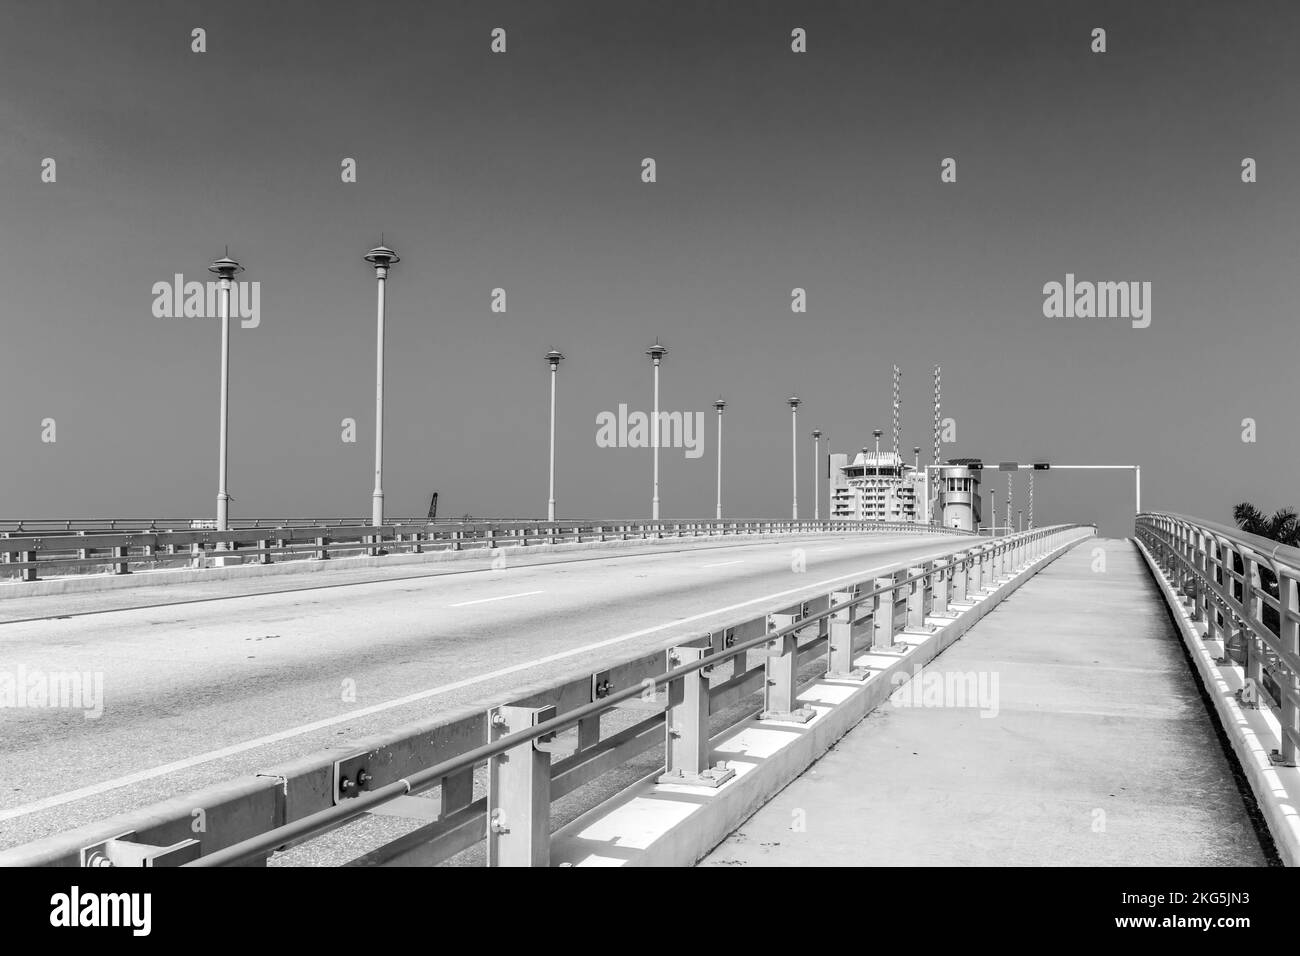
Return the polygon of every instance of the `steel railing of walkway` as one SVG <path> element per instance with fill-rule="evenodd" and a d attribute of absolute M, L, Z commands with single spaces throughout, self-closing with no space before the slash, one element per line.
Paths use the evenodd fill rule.
<path fill-rule="evenodd" d="M 1225 657 L 1243 668 L 1246 689 L 1243 704 L 1263 702 L 1279 714 L 1279 749 L 1270 755 L 1274 763 L 1294 767 L 1300 738 L 1300 606 L 1296 585 L 1300 578 L 1300 550 L 1227 526 L 1180 514 L 1141 513 L 1136 521 L 1137 534 L 1189 605 L 1192 620 L 1206 624 L 1205 640 L 1223 640 Z"/>
<path fill-rule="evenodd" d="M 386 804 L 440 788 L 439 803 L 419 801 L 439 810 L 437 818 L 351 861 L 351 865 L 432 865 L 485 841 L 489 865 L 547 865 L 552 802 L 613 771 L 663 742 L 664 776 L 675 782 L 715 787 L 727 773 L 711 765 L 710 715 L 722 715 L 729 727 L 754 714 L 734 705 L 762 690 L 762 714 L 775 719 L 798 719 L 797 687 L 801 668 L 824 662 L 827 676 L 863 680 L 871 673 L 853 665 L 864 647 L 897 651 L 895 636 L 956 605 L 972 606 L 968 598 L 1094 533 L 1092 526 L 1060 525 L 994 539 L 970 537 L 937 556 L 895 563 L 870 577 L 672 646 L 520 691 L 505 704 L 457 711 L 303 757 L 291 763 L 0 853 L 0 865 L 259 865 L 273 853 L 330 831 Z M 487 764 L 487 793 L 474 798 L 475 769 Z M 601 717 L 622 716 L 621 727 L 602 728 Z M 205 820 L 203 833 L 194 832 L 194 819 Z"/>

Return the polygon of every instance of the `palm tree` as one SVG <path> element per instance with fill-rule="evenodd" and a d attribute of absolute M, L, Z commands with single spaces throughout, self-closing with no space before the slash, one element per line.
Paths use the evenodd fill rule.
<path fill-rule="evenodd" d="M 1250 502 L 1242 502 L 1233 507 L 1233 517 L 1238 527 L 1245 532 L 1270 539 L 1291 547 L 1300 547 L 1300 517 L 1292 507 L 1279 508 L 1272 516 L 1267 516 Z"/>

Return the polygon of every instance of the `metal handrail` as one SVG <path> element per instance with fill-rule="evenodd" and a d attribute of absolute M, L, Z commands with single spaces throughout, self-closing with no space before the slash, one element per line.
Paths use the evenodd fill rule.
<path fill-rule="evenodd" d="M 597 716 L 625 701 L 641 696 L 648 689 L 643 681 L 522 730 L 498 738 L 384 786 L 194 860 L 185 866 L 210 867 L 236 864 L 291 843 L 299 842 L 346 822 L 377 805 L 424 788 L 519 746 L 567 729 L 585 719 Z M 730 647 L 688 663 L 681 664 L 645 681 L 653 681 L 654 690 L 702 669 L 715 667 L 755 648 L 769 644 L 888 593 L 893 593 L 933 574 L 933 569 L 926 569 L 885 586 L 871 588 L 852 599 L 802 617 L 785 626 L 736 643 Z M 1071 529 L 1093 526 L 1073 524 L 1031 530 L 984 541 L 960 555 L 964 567 L 987 554 L 997 555 L 1011 549 Z"/>
<path fill-rule="evenodd" d="M 1179 514 L 1152 512 L 1138 515 L 1136 524 L 1139 540 L 1153 552 L 1153 559 L 1163 567 L 1173 588 L 1192 600 L 1192 621 L 1206 622 L 1205 640 L 1222 639 L 1225 656 L 1243 668 L 1244 679 L 1266 688 L 1265 675 L 1276 685 L 1281 728 L 1279 760 L 1293 764 L 1300 749 L 1300 733 L 1295 729 L 1300 708 L 1300 550 L 1221 524 Z M 1265 622 L 1265 606 L 1277 613 L 1277 631 Z M 1274 575 L 1276 593 L 1261 579 L 1261 567 Z M 1271 692 L 1258 697 L 1274 707 Z"/>
<path fill-rule="evenodd" d="M 222 532 L 206 528 L 129 530 L 0 532 L 0 569 L 17 570 L 25 581 L 36 581 L 38 569 L 110 564 L 114 574 L 128 574 L 130 562 L 185 561 L 188 547 L 188 559 L 205 559 L 210 546 L 223 561 L 240 563 L 245 556 L 269 564 L 273 555 L 326 558 L 331 550 L 362 550 L 374 555 L 392 549 L 419 553 L 428 545 L 458 550 L 467 545 L 529 544 L 532 538 L 550 544 L 609 536 L 625 540 L 630 536 L 689 537 L 780 533 L 889 532 L 972 536 L 956 529 L 908 523 L 830 519 L 815 521 L 773 520 L 610 521 L 593 524 L 569 520 L 535 521 L 428 522 L 419 518 L 407 524 L 324 526 L 235 527 Z M 50 557 L 59 554 L 77 553 L 77 557 Z"/>

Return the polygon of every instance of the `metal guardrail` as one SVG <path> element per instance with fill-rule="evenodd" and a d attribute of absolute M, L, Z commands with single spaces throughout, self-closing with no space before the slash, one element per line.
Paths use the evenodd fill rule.
<path fill-rule="evenodd" d="M 1247 707 L 1262 701 L 1279 713 L 1280 750 L 1272 753 L 1274 763 L 1294 767 L 1300 742 L 1300 610 L 1297 583 L 1300 579 L 1300 550 L 1230 527 L 1179 514 L 1145 513 L 1137 517 L 1137 535 L 1164 570 L 1171 584 L 1189 600 L 1192 621 L 1206 624 L 1205 640 L 1222 640 L 1226 654 L 1218 663 L 1234 663 L 1243 668 L 1246 691 L 1240 701 Z"/>
<path fill-rule="evenodd" d="M 711 766 L 709 718 L 762 690 L 762 716 L 784 720 L 807 719 L 796 698 L 800 668 L 824 658 L 829 677 L 865 681 L 871 674 L 853 665 L 862 648 L 893 649 L 899 632 L 933 632 L 925 617 L 942 616 L 983 588 L 1094 532 L 1092 526 L 1060 525 L 963 545 L 933 560 L 899 562 L 868 578 L 668 648 L 525 690 L 507 703 L 481 710 L 469 708 L 305 757 L 289 764 L 0 853 L 0 865 L 231 865 L 264 863 L 271 853 L 312 838 L 380 807 L 440 787 L 438 818 L 352 861 L 352 865 L 435 865 L 486 839 L 488 865 L 547 865 L 551 803 L 661 743 L 665 743 L 664 781 L 712 788 L 726 781 L 730 771 Z M 600 719 L 616 710 L 636 720 L 612 733 L 604 734 Z M 487 793 L 474 798 L 475 769 L 487 763 Z M 567 754 L 556 735 L 577 728 Z M 727 727 L 752 715 L 752 710 L 729 721 Z M 202 833 L 192 827 L 199 817 L 206 822 Z"/>
<path fill-rule="evenodd" d="M 617 521 L 589 523 L 575 521 L 479 522 L 429 522 L 422 520 L 384 525 L 239 527 L 224 531 L 205 529 L 76 532 L 72 534 L 0 532 L 0 575 L 18 576 L 24 581 L 37 581 L 41 570 L 73 570 L 106 567 L 113 574 L 131 574 L 132 565 L 148 567 L 187 565 L 201 569 L 214 560 L 223 566 L 244 563 L 270 564 L 276 559 L 327 559 L 337 553 L 383 554 L 564 543 L 734 535 L 847 532 L 897 532 L 921 534 L 970 535 L 953 529 L 908 523 L 860 521 Z"/>

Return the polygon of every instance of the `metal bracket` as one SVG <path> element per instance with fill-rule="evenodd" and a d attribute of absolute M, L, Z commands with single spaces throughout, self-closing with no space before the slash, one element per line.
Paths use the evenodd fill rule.
<path fill-rule="evenodd" d="M 346 799 L 355 798 L 360 792 L 371 789 L 372 777 L 369 771 L 376 754 L 375 752 L 365 752 L 333 762 L 333 801 L 335 805 Z"/>
<path fill-rule="evenodd" d="M 657 778 L 657 783 L 664 784 L 695 786 L 701 786 L 711 788 L 717 788 L 735 776 L 735 770 L 726 767 L 724 762 L 719 762 L 715 767 L 705 770 L 698 774 L 687 773 L 679 769 L 673 770 L 661 775 Z"/>
<path fill-rule="evenodd" d="M 82 848 L 80 852 L 80 866 L 93 868 L 108 867 L 165 867 L 178 866 L 200 858 L 201 846 L 198 840 L 187 839 L 165 847 L 137 842 L 135 831 L 127 831 L 113 838 Z"/>

